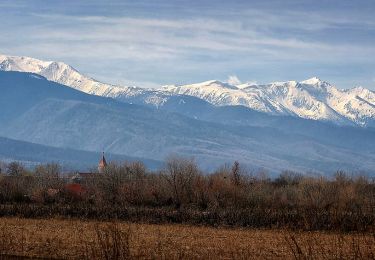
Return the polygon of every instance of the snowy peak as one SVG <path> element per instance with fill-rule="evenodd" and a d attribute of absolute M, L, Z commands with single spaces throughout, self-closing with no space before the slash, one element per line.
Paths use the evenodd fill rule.
<path fill-rule="evenodd" d="M 128 87 L 122 87 L 101 83 L 82 74 L 72 67 L 62 62 L 44 61 L 32 58 L 26 57 L 9 56 L 1 55 L 0 58 L 0 70 L 9 71 L 32 72 L 43 76 L 49 80 L 68 86 L 87 93 L 95 95 L 115 97 L 122 91 L 129 91 Z"/>
<path fill-rule="evenodd" d="M 332 85 L 327 82 L 320 79 L 316 77 L 314 77 L 300 82 L 301 85 L 305 86 L 305 88 L 310 89 L 314 89 L 318 91 L 327 91 L 327 89 L 333 87 Z"/>
<path fill-rule="evenodd" d="M 183 94 L 198 97 L 218 106 L 243 105 L 255 110 L 276 115 L 291 115 L 308 119 L 327 121 L 333 122 L 339 124 L 357 124 L 362 126 L 366 125 L 369 121 L 375 120 L 375 99 L 374 94 L 371 90 L 357 88 L 350 90 L 341 90 L 326 82 L 316 77 L 299 82 L 295 81 L 279 82 L 274 82 L 269 84 L 263 85 L 252 84 L 247 86 L 235 87 L 224 88 L 216 82 L 212 81 L 182 86 L 169 86 L 163 89 L 169 91 L 175 94 Z"/>
<path fill-rule="evenodd" d="M 45 68 L 49 66 L 52 62 L 48 61 L 43 61 L 28 57 L 24 57 L 10 56 L 0 55 L 0 69 L 6 71 L 25 71 L 39 74 Z"/>
<path fill-rule="evenodd" d="M 177 95 L 186 95 L 201 99 L 216 106 L 228 106 L 241 105 L 258 111 L 276 115 L 289 115 L 309 119 L 327 121 L 339 124 L 356 124 L 365 127 L 370 121 L 374 126 L 375 116 L 375 93 L 362 87 L 358 87 L 347 90 L 342 90 L 316 77 L 301 81 L 274 82 L 269 84 L 259 84 L 247 83 L 236 86 L 216 80 L 212 80 L 199 83 L 184 85 L 172 85 L 164 86 L 159 89 L 148 89 L 136 87 L 116 86 L 102 83 L 80 73 L 72 67 L 62 62 L 44 61 L 32 58 L 0 55 L 0 70 L 11 71 L 31 72 L 42 76 L 48 79 L 90 94 L 114 98 L 120 101 L 151 105 L 157 107 L 163 106 L 168 100 Z"/>
<path fill-rule="evenodd" d="M 72 67 L 62 62 L 44 61 L 27 57 L 8 56 L 2 55 L 0 57 L 0 70 L 11 71 L 30 72 L 38 74 L 50 80 L 73 88 L 89 94 L 107 97 L 114 98 L 120 101 L 151 105 L 158 107 L 165 103 L 172 94 L 168 92 L 164 93 L 160 91 L 136 87 L 120 86 L 116 86 L 100 82 L 95 80 L 80 73 Z"/>
<path fill-rule="evenodd" d="M 185 95 L 197 97 L 217 106 L 232 105 L 240 105 L 249 106 L 246 99 L 246 93 L 242 92 L 240 89 L 235 86 L 215 80 L 200 83 L 185 85 L 173 85 L 165 86 L 161 88 L 162 91 L 167 92 L 174 94 Z"/>
<path fill-rule="evenodd" d="M 216 88 L 231 89 L 238 89 L 237 87 L 228 83 L 226 83 L 216 80 L 211 80 L 202 83 L 198 83 L 198 85 L 202 85 L 204 87 L 212 87 Z"/>
<path fill-rule="evenodd" d="M 216 80 L 210 80 L 204 82 L 191 84 L 185 85 L 179 85 L 181 86 L 195 88 L 200 88 L 217 89 L 229 89 L 236 90 L 238 89 L 236 86 Z M 163 89 L 169 87 L 167 86 L 165 86 L 161 88 Z M 172 85 L 174 87 L 178 87 L 180 86 Z"/>
<path fill-rule="evenodd" d="M 301 82 L 302 84 L 313 85 L 322 84 L 323 82 L 320 78 L 316 77 L 312 77 L 312 78 L 302 81 Z"/>
<path fill-rule="evenodd" d="M 0 69 L 6 71 L 11 71 L 30 72 L 42 75 L 43 76 L 52 81 L 56 81 L 58 82 L 63 80 L 61 79 L 68 77 L 72 80 L 73 76 L 77 77 L 79 74 L 75 69 L 65 63 L 52 61 L 44 61 L 28 57 L 24 57 L 10 56 L 0 55 Z"/>
<path fill-rule="evenodd" d="M 365 88 L 361 86 L 357 86 L 359 87 L 355 87 L 351 89 L 346 90 L 346 92 L 347 92 L 357 95 L 361 96 L 365 96 L 374 97 L 375 93 L 375 92 Z"/>

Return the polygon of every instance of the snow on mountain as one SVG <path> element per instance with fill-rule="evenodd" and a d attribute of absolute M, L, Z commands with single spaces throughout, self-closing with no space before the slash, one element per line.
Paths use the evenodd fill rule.
<path fill-rule="evenodd" d="M 198 84 L 184 85 L 179 86 L 173 85 L 165 86 L 161 89 L 176 94 L 181 94 L 195 96 L 203 99 L 215 105 L 220 106 L 242 105 L 255 110 L 276 115 L 293 115 L 299 117 L 316 120 L 329 121 L 339 124 L 346 124 L 355 123 L 364 126 L 368 121 L 375 120 L 375 93 L 367 89 L 361 88 L 355 88 L 347 90 L 341 90 L 324 81 L 317 78 L 312 78 L 307 80 L 299 82 L 294 81 L 282 82 L 276 82 L 264 85 L 240 85 L 242 87 L 228 86 L 228 84 L 216 81 L 209 81 Z"/>
<path fill-rule="evenodd" d="M 24 151 L 17 156 L 25 156 L 29 160 L 43 157 L 47 160 L 66 159 L 84 162 L 82 151 L 90 151 L 96 154 L 102 150 L 119 155 L 151 159 L 161 161 L 171 154 L 177 154 L 188 157 L 195 157 L 202 168 L 210 171 L 226 163 L 231 163 L 236 160 L 250 169 L 262 169 L 271 173 L 278 173 L 286 169 L 294 171 L 328 174 L 334 173 L 338 169 L 343 169 L 349 172 L 362 172 L 373 174 L 375 167 L 375 130 L 371 128 L 341 127 L 320 122 L 290 117 L 276 117 L 254 111 L 248 112 L 246 107 L 214 107 L 213 112 L 224 116 L 215 122 L 207 120 L 196 120 L 180 114 L 126 103 L 81 92 L 30 73 L 0 71 L 0 136 L 25 142 L 44 145 L 43 147 L 20 143 L 9 142 L 0 140 L 0 158 L 3 153 L 7 159 L 15 151 Z M 237 114 L 239 120 L 261 121 L 259 126 L 235 124 Z M 203 108 L 201 113 L 211 117 Z M 226 120 L 226 117 L 234 117 L 234 121 Z M 81 150 L 76 152 L 67 149 Z M 66 149 L 50 149 L 46 147 Z"/>
<path fill-rule="evenodd" d="M 337 124 L 355 124 L 364 126 L 375 120 L 375 92 L 361 87 L 345 90 L 341 90 L 330 84 L 315 77 L 301 82 L 292 81 L 282 82 L 275 82 L 263 85 L 255 84 L 242 84 L 237 86 L 214 80 L 188 85 L 172 85 L 164 86 L 159 89 L 148 89 L 137 87 L 117 86 L 101 83 L 80 73 L 70 66 L 62 62 L 44 61 L 27 57 L 8 56 L 0 55 L 0 70 L 9 71 L 32 72 L 43 76 L 50 80 L 66 85 L 89 94 L 114 98 L 121 101 L 150 105 L 157 107 L 161 107 L 169 100 L 177 95 L 192 96 L 208 102 L 216 106 L 226 106 L 241 105 L 262 112 L 274 115 L 289 115 L 309 119 L 333 122 Z"/>
<path fill-rule="evenodd" d="M 0 55 L 0 70 L 7 71 L 32 72 L 43 76 L 49 80 L 65 85 L 86 93 L 100 96 L 109 97 L 124 101 L 128 101 L 137 97 L 142 97 L 142 103 L 149 104 L 158 107 L 168 100 L 168 97 L 172 94 L 168 93 L 162 93 L 156 90 L 142 88 L 138 87 L 118 86 L 102 83 L 80 73 L 72 67 L 62 62 L 44 61 L 28 57 L 8 56 Z"/>

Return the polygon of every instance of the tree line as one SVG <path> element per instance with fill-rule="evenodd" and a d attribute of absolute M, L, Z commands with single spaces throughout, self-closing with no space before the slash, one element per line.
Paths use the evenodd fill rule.
<path fill-rule="evenodd" d="M 61 168 L 58 164 L 39 165 L 32 170 L 27 170 L 17 163 L 9 163 L 0 176 L 0 215 L 19 215 L 27 217 L 43 217 L 56 215 L 69 217 L 101 219 L 114 219 L 158 223 L 171 222 L 210 225 L 238 226 L 264 228 L 287 228 L 309 230 L 327 230 L 364 231 L 373 230 L 375 225 L 375 181 L 362 176 L 351 176 L 344 172 L 340 171 L 330 178 L 322 176 L 314 177 L 290 171 L 285 171 L 275 178 L 270 178 L 261 172 L 255 174 L 247 171 L 237 162 L 230 166 L 224 166 L 211 173 L 203 172 L 192 159 L 177 157 L 168 158 L 160 171 L 150 171 L 140 162 L 110 163 L 103 174 L 94 174 L 81 178 L 62 177 Z"/>

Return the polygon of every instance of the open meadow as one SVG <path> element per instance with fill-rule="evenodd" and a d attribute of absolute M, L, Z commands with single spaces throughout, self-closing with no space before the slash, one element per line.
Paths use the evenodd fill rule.
<path fill-rule="evenodd" d="M 375 259 L 375 235 L 370 233 L 362 234 L 355 233 L 311 232 L 295 232 L 279 229 L 272 230 L 266 229 L 220 228 L 174 224 L 155 225 L 151 224 L 139 224 L 124 222 L 105 222 L 58 219 L 38 219 L 0 218 L 0 250 L 2 258 L 22 257 L 57 259 Z"/>

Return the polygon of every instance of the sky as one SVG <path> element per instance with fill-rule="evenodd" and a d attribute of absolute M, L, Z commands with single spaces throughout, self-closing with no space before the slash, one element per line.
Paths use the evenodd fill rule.
<path fill-rule="evenodd" d="M 104 82 L 120 85 L 135 85 L 143 87 L 155 87 L 167 84 L 186 84 L 215 79 L 235 83 L 246 82 L 267 83 L 275 81 L 302 80 L 316 76 L 341 88 L 361 86 L 375 90 L 375 0 L 314 0 L 285 0 L 281 1 L 249 0 L 216 0 L 163 0 L 111 1 L 93 0 L 89 1 L 71 0 L 60 1 L 50 0 L 0 0 L 0 54 L 26 56 L 47 60 L 62 61 L 72 66 L 82 73 Z"/>

